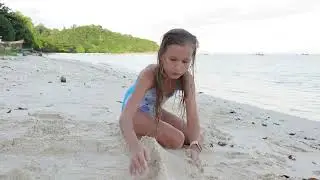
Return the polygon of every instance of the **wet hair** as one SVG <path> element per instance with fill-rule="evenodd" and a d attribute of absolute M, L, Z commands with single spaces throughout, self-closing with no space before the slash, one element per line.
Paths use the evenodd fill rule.
<path fill-rule="evenodd" d="M 194 48 L 192 55 L 191 66 L 192 71 L 191 73 L 193 78 L 194 76 L 194 65 L 196 54 L 196 53 L 198 46 L 198 41 L 196 37 L 192 34 L 184 29 L 172 29 L 167 32 L 164 35 L 158 51 L 158 66 L 155 71 L 155 80 L 156 96 L 157 96 L 156 100 L 155 111 L 156 115 L 155 117 L 158 123 L 161 115 L 161 106 L 163 99 L 164 91 L 163 93 L 163 88 L 164 72 L 163 65 L 161 61 L 161 58 L 166 51 L 169 45 L 182 45 L 191 44 Z M 186 92 L 183 80 L 183 76 L 179 78 L 179 83 L 181 87 L 181 99 L 180 103 L 184 108 L 185 106 L 185 100 L 186 96 L 185 92 Z"/>

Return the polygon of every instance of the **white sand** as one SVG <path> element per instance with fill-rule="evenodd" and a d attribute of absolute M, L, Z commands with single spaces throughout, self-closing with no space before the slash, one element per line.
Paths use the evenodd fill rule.
<path fill-rule="evenodd" d="M 34 57 L 30 56 L 7 60 L 0 59 L 0 179 L 65 179 L 69 180 L 88 179 L 130 179 L 128 169 L 129 157 L 119 130 L 118 121 L 121 105 L 122 96 L 126 87 L 135 80 L 135 76 L 115 70 L 108 66 L 95 66 L 84 63 L 59 60 L 52 60 L 42 57 Z M 320 178 L 320 123 L 286 115 L 212 97 L 199 93 L 197 98 L 199 106 L 201 122 L 205 132 L 205 141 L 204 150 L 200 157 L 202 161 L 201 167 L 197 168 L 190 164 L 184 150 L 167 150 L 163 148 L 150 138 L 143 138 L 142 142 L 149 148 L 151 156 L 150 171 L 143 179 L 165 180 L 175 179 L 298 179 L 314 177 Z M 67 83 L 60 83 L 60 75 L 66 76 Z M 294 156 L 295 160 L 288 159 L 289 154 Z M 221 147 L 218 142 L 227 143 Z M 167 107 L 171 106 L 170 102 Z"/>

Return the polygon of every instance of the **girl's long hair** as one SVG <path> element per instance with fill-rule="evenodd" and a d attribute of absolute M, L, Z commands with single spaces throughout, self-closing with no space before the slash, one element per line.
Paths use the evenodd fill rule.
<path fill-rule="evenodd" d="M 164 34 L 160 47 L 158 51 L 158 56 L 157 58 L 158 66 L 155 71 L 155 78 L 156 98 L 155 113 L 155 117 L 157 124 L 159 123 L 161 115 L 161 105 L 163 101 L 164 92 L 163 90 L 164 72 L 163 65 L 161 61 L 161 58 L 166 51 L 168 46 L 171 45 L 180 45 L 191 44 L 194 46 L 194 50 L 192 56 L 191 68 L 190 66 L 192 76 L 194 79 L 194 66 L 196 54 L 198 46 L 198 41 L 196 37 L 189 32 L 183 29 L 171 29 L 171 30 Z M 181 94 L 180 107 L 184 107 L 182 112 L 184 112 L 185 108 L 186 88 L 184 80 L 183 82 L 184 77 L 179 78 L 179 83 L 181 87 Z"/>

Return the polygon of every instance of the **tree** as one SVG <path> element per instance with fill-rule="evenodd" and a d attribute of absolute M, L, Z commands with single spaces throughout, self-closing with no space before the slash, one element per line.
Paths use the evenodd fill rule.
<path fill-rule="evenodd" d="M 143 39 L 111 31 L 99 25 L 90 25 L 80 26 L 74 25 L 69 28 L 66 27 L 61 30 L 55 29 L 50 29 L 41 24 L 34 26 L 31 19 L 18 12 L 14 12 L 2 3 L 0 3 L 0 15 L 1 13 L 0 22 L 1 34 L 4 38 L 4 40 L 24 40 L 24 48 L 34 48 L 37 50 L 41 50 L 45 52 L 61 52 L 84 53 L 114 53 L 139 52 L 154 51 L 158 49 L 158 45 L 154 42 L 146 39 Z"/>
<path fill-rule="evenodd" d="M 5 6 L 4 3 L 0 3 L 0 14 L 7 14 L 11 12 L 11 9 Z"/>
<path fill-rule="evenodd" d="M 18 12 L 13 12 L 10 8 L 6 7 L 3 3 L 0 3 L 0 14 L 6 18 L 2 18 L 2 26 L 3 30 L 0 32 L 9 33 L 10 33 L 7 39 L 11 41 L 18 40 L 24 40 L 24 47 L 33 48 L 39 48 L 40 44 L 39 40 L 37 38 L 32 21 L 29 17 L 24 16 L 22 13 Z M 11 23 L 7 23 L 5 19 L 10 22 Z M 13 32 L 12 34 L 12 29 L 14 30 Z"/>
<path fill-rule="evenodd" d="M 7 41 L 14 41 L 15 39 L 15 31 L 11 23 L 10 22 L 4 15 L 0 14 L 0 36 L 2 36 L 2 40 Z"/>

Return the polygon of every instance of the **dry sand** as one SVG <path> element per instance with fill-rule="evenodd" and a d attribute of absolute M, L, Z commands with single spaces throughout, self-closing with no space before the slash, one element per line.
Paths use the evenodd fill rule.
<path fill-rule="evenodd" d="M 129 159 L 127 150 L 119 130 L 118 119 L 120 112 L 122 96 L 125 90 L 135 79 L 135 75 L 118 71 L 107 65 L 101 66 L 75 61 L 68 61 L 29 56 L 0 61 L 0 179 L 64 179 L 68 180 L 91 179 L 130 179 L 128 168 Z M 315 122 L 283 114 L 208 96 L 199 92 L 197 98 L 201 122 L 205 135 L 204 151 L 200 156 L 202 163 L 199 168 L 192 165 L 184 150 L 168 150 L 163 148 L 150 138 L 143 138 L 142 142 L 148 147 L 151 156 L 150 171 L 143 179 L 163 180 L 192 179 L 298 179 L 315 177 L 320 178 L 320 122 Z M 59 82 L 62 75 L 66 77 L 66 83 Z M 165 106 L 170 110 L 172 100 Z"/>

